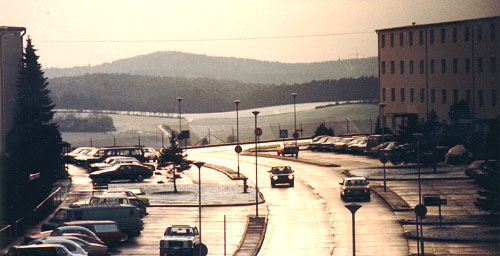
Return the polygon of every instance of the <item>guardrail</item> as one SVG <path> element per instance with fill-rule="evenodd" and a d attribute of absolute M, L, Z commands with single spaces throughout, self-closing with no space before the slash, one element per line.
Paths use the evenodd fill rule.
<path fill-rule="evenodd" d="M 0 228 L 0 248 L 3 248 L 10 244 L 14 239 L 24 234 L 25 232 L 25 228 L 30 225 L 34 225 L 38 223 L 48 216 L 52 211 L 62 203 L 66 196 L 69 188 L 59 187 L 48 196 L 38 205 L 30 212 L 25 216 L 18 219 L 12 223 Z"/>

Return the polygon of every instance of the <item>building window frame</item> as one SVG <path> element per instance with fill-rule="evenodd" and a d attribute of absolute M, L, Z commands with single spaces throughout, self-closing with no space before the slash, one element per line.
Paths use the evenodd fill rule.
<path fill-rule="evenodd" d="M 457 41 L 458 36 L 457 27 L 453 27 L 452 30 L 452 42 L 454 43 L 458 42 Z"/>
<path fill-rule="evenodd" d="M 385 34 L 381 34 L 381 48 L 385 48 Z"/>
<path fill-rule="evenodd" d="M 453 61 L 453 73 L 455 73 L 455 75 L 458 71 L 458 59 L 454 58 Z"/>
<path fill-rule="evenodd" d="M 403 47 L 404 45 L 404 36 L 403 32 L 400 32 L 399 35 L 399 43 L 400 47 Z"/>
<path fill-rule="evenodd" d="M 490 57 L 490 69 L 491 73 L 496 73 L 496 57 Z"/>
<path fill-rule="evenodd" d="M 483 68 L 483 61 L 482 57 L 479 57 L 477 60 L 477 69 L 478 73 L 482 73 L 484 69 Z"/>
<path fill-rule="evenodd" d="M 409 31 L 409 46 L 413 46 L 413 31 Z"/>
<path fill-rule="evenodd" d="M 434 104 L 436 99 L 435 90 L 436 89 L 431 89 L 430 94 L 431 92 L 431 103 Z"/>
<path fill-rule="evenodd" d="M 492 41 L 495 40 L 495 35 L 496 31 L 495 27 L 495 23 L 491 23 L 490 26 L 490 38 Z"/>
<path fill-rule="evenodd" d="M 410 74 L 414 74 L 414 60 L 410 60 L 409 63 L 409 70 Z"/>
<path fill-rule="evenodd" d="M 420 74 L 424 74 L 424 60 L 420 60 L 419 63 L 419 72 Z"/>
<path fill-rule="evenodd" d="M 447 43 L 446 42 L 446 30 L 445 28 L 441 28 L 441 44 Z"/>
<path fill-rule="evenodd" d="M 442 104 L 446 104 L 447 102 L 447 90 L 445 89 L 443 89 L 441 90 L 442 96 L 441 98 Z"/>
<path fill-rule="evenodd" d="M 381 61 L 381 73 L 384 74 L 386 73 L 386 66 L 385 63 L 386 65 L 385 61 Z"/>
<path fill-rule="evenodd" d="M 458 89 L 454 89 L 453 92 L 453 103 L 456 104 L 458 103 Z"/>
<path fill-rule="evenodd" d="M 466 103 L 470 105 L 471 101 L 471 93 L 470 89 L 467 89 L 465 92 L 466 96 L 465 99 Z"/>
<path fill-rule="evenodd" d="M 420 91 L 420 103 L 424 103 L 425 101 L 425 92 L 424 88 L 421 88 Z"/>
<path fill-rule="evenodd" d="M 497 92 L 494 88 L 492 91 L 491 89 L 491 104 L 493 107 L 497 105 Z"/>
<path fill-rule="evenodd" d="M 419 33 L 419 45 L 423 45 L 424 39 L 424 35 L 422 30 L 420 30 Z"/>
<path fill-rule="evenodd" d="M 405 72 L 404 67 L 404 60 L 401 60 L 400 63 L 400 74 L 404 74 L 404 70 Z"/>
<path fill-rule="evenodd" d="M 477 27 L 477 41 L 481 41 L 482 39 L 482 24 L 478 24 Z"/>
<path fill-rule="evenodd" d="M 430 62 L 430 73 L 433 74 L 434 74 L 435 70 L 435 64 L 434 59 L 431 59 Z"/>
<path fill-rule="evenodd" d="M 395 93 L 395 88 L 391 88 L 391 101 L 394 102 L 395 102 L 396 98 Z"/>
<path fill-rule="evenodd" d="M 471 65 L 470 58 L 465 58 L 465 63 L 464 65 L 465 73 L 470 73 L 471 67 Z"/>
<path fill-rule="evenodd" d="M 395 63 L 396 62 L 392 61 L 390 63 L 391 74 L 395 74 Z"/>
<path fill-rule="evenodd" d="M 382 88 L 382 102 L 386 102 L 386 88 Z"/>
<path fill-rule="evenodd" d="M 430 44 L 434 44 L 434 29 L 430 29 L 429 32 L 429 42 Z"/>
<path fill-rule="evenodd" d="M 478 105 L 481 106 L 484 104 L 483 90 L 480 89 L 476 92 L 478 92 Z"/>
<path fill-rule="evenodd" d="M 441 59 L 441 72 L 442 74 L 446 73 L 446 59 Z"/>
<path fill-rule="evenodd" d="M 468 42 L 470 39 L 470 28 L 469 26 L 465 26 L 464 29 L 464 42 Z"/>
<path fill-rule="evenodd" d="M 400 92 L 401 102 L 404 102 L 405 100 L 405 89 L 404 88 L 400 88 Z"/>
<path fill-rule="evenodd" d="M 394 33 L 390 33 L 390 48 L 393 48 L 394 46 Z"/>
<path fill-rule="evenodd" d="M 414 101 L 414 88 L 410 88 L 410 102 L 413 103 Z"/>

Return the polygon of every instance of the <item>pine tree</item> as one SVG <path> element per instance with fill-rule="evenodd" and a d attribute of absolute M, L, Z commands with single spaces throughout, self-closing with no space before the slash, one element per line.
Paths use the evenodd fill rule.
<path fill-rule="evenodd" d="M 332 127 L 327 128 L 324 122 L 320 124 L 316 129 L 313 137 L 316 137 L 321 135 L 325 135 L 332 136 L 334 135 L 334 131 Z"/>
<path fill-rule="evenodd" d="M 38 61 L 38 57 L 30 39 L 28 38 L 26 47 L 17 81 L 16 88 L 17 89 L 14 110 L 13 108 L 14 118 L 13 127 L 7 136 L 7 151 L 10 161 L 17 170 L 17 176 L 24 180 L 28 179 L 29 174 L 40 172 L 40 176 L 43 184 L 48 187 L 53 182 L 60 170 L 61 166 L 62 139 L 57 124 L 53 122 L 54 113 L 53 109 L 54 105 L 50 97 L 50 92 L 47 88 L 48 84 L 47 80 Z"/>
<path fill-rule="evenodd" d="M 186 159 L 187 155 L 177 142 L 175 133 L 169 138 L 170 142 L 170 147 L 164 148 L 161 152 L 161 156 L 159 161 L 158 166 L 161 167 L 172 165 L 173 167 L 173 172 L 174 192 L 177 193 L 178 191 L 176 185 L 176 180 L 178 176 L 177 173 L 180 173 L 191 168 L 192 161 Z"/>

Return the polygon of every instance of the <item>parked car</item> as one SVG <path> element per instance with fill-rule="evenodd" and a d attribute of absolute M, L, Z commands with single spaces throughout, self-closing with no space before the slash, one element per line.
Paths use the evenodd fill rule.
<path fill-rule="evenodd" d="M 107 206 L 99 205 L 85 205 L 79 206 L 61 207 L 50 220 L 42 225 L 42 230 L 50 230 L 60 226 L 65 222 L 80 220 L 112 220 L 117 222 L 122 233 L 126 233 L 130 236 L 135 236 L 140 235 L 141 231 L 143 228 L 143 223 L 140 217 L 137 207 L 130 205 L 122 204 L 120 205 L 105 205 Z"/>
<path fill-rule="evenodd" d="M 52 236 L 53 236 L 75 237 L 81 239 L 90 243 L 94 243 L 102 245 L 105 245 L 105 243 L 97 237 L 94 234 L 93 236 L 80 233 L 69 233 L 71 232 L 59 233 L 54 232 L 51 230 L 46 230 L 48 231 L 44 231 L 26 236 L 25 235 L 24 239 L 22 243 L 25 245 L 28 244 L 34 240 L 41 238 Z"/>
<path fill-rule="evenodd" d="M 40 244 L 35 245 L 28 245 L 14 246 L 9 249 L 7 256 L 54 256 L 52 255 L 61 256 L 72 256 L 71 252 L 62 245 L 58 244 Z"/>
<path fill-rule="evenodd" d="M 394 136 L 391 134 L 384 134 L 384 137 L 381 136 L 383 135 L 377 134 L 373 134 L 375 135 L 369 135 L 368 138 L 366 149 L 368 151 L 370 151 L 372 148 L 377 146 L 383 143 L 383 140 L 385 141 L 384 142 L 393 141 L 395 140 Z M 382 138 L 386 138 L 384 139 Z"/>
<path fill-rule="evenodd" d="M 88 203 L 91 205 L 106 205 L 127 204 L 132 205 L 138 208 L 138 212 L 139 212 L 141 218 L 148 214 L 146 205 L 136 197 L 128 197 L 125 193 L 121 192 L 116 192 L 118 193 L 103 193 L 102 195 L 98 196 L 92 196 Z"/>
<path fill-rule="evenodd" d="M 150 177 L 154 174 L 152 170 L 146 166 L 138 164 L 120 164 L 112 167 L 91 173 L 89 176 L 94 182 L 104 182 L 108 183 L 114 180 L 121 180 L 142 181 L 146 178 Z"/>
<path fill-rule="evenodd" d="M 107 246 L 105 245 L 100 244 L 96 243 L 88 242 L 82 239 L 76 237 L 70 236 L 53 236 L 55 237 L 59 237 L 67 239 L 72 241 L 76 243 L 83 249 L 87 252 L 89 256 L 106 256 L 110 255 L 110 253 Z"/>
<path fill-rule="evenodd" d="M 347 148 L 347 151 L 352 153 L 357 154 L 363 153 L 366 148 L 367 142 L 367 138 L 361 138 L 357 140 L 356 143 L 349 144 Z"/>
<path fill-rule="evenodd" d="M 132 163 L 141 164 L 141 162 L 135 158 L 134 157 L 118 156 L 112 156 L 114 157 L 110 157 L 106 158 L 103 162 L 94 163 L 89 165 L 89 171 L 92 172 L 102 169 L 110 168 L 111 167 L 118 164 L 125 164 Z"/>
<path fill-rule="evenodd" d="M 348 143 L 349 143 L 355 140 L 356 139 L 352 138 L 348 137 L 349 138 L 343 138 L 339 140 L 333 144 L 333 151 L 340 152 L 345 152 L 347 148 Z"/>
<path fill-rule="evenodd" d="M 294 179 L 295 177 L 294 172 L 290 166 L 274 166 L 269 170 L 271 186 L 275 188 L 276 184 L 287 184 L 291 187 L 294 187 Z"/>
<path fill-rule="evenodd" d="M 86 156 L 81 158 L 77 161 L 79 165 L 88 167 L 90 164 L 104 161 L 107 158 L 113 156 L 129 156 L 135 158 L 141 162 L 145 162 L 146 160 L 144 156 L 144 151 L 142 147 L 109 147 L 107 148 L 99 148 Z"/>
<path fill-rule="evenodd" d="M 67 239 L 63 237 L 50 236 L 48 237 L 40 238 L 33 241 L 29 244 L 58 244 L 62 245 L 68 249 L 72 255 L 87 256 L 88 254 L 82 247 L 73 241 Z"/>
<path fill-rule="evenodd" d="M 82 220 L 80 221 L 71 221 L 63 223 L 63 226 L 80 226 L 88 229 L 94 233 L 100 239 L 107 245 L 113 245 L 127 240 L 128 239 L 127 235 L 122 233 L 120 230 L 117 222 L 109 220 Z"/>
<path fill-rule="evenodd" d="M 175 255 L 194 255 L 194 248 L 200 244 L 200 235 L 197 228 L 192 226 L 186 225 L 174 225 L 167 228 L 163 236 L 160 241 L 160 256 Z"/>
<path fill-rule="evenodd" d="M 366 179 L 365 177 L 345 177 L 341 183 L 339 183 L 340 187 L 340 197 L 345 201 L 349 198 L 353 199 L 358 198 L 362 198 L 368 200 L 370 200 L 370 190 L 369 183 Z"/>
<path fill-rule="evenodd" d="M 151 147 L 143 147 L 144 153 L 144 157 L 146 161 L 157 161 L 159 159 L 160 155 L 160 153 L 155 149 Z"/>
<path fill-rule="evenodd" d="M 145 193 L 142 191 L 135 191 L 139 193 L 136 193 L 132 190 L 125 190 L 115 189 L 109 190 L 110 189 L 102 194 L 111 193 L 125 193 L 129 198 L 132 197 L 136 198 L 140 200 L 147 206 L 149 206 L 150 205 L 148 197 L 143 196 Z"/>
<path fill-rule="evenodd" d="M 340 137 L 328 137 L 325 141 L 321 142 L 317 147 L 317 150 L 320 151 L 333 151 L 333 147 L 334 143 L 341 139 Z"/>
<path fill-rule="evenodd" d="M 327 140 L 329 136 L 325 135 L 321 135 L 312 139 L 312 142 L 309 144 L 308 149 L 312 151 L 318 150 L 319 145 L 323 142 Z"/>
<path fill-rule="evenodd" d="M 277 155 L 280 156 L 284 156 L 287 154 L 289 154 L 293 156 L 298 156 L 299 148 L 297 144 L 293 141 L 288 141 L 286 142 L 282 142 L 277 148 Z"/>

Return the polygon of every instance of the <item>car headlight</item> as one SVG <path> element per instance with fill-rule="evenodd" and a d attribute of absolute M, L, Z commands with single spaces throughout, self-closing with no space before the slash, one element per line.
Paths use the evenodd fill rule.
<path fill-rule="evenodd" d="M 295 179 L 294 178 L 294 175 L 290 175 L 287 177 L 291 180 Z"/>
<path fill-rule="evenodd" d="M 275 180 L 279 179 L 278 178 L 278 176 L 277 175 L 273 175 L 272 179 Z"/>

